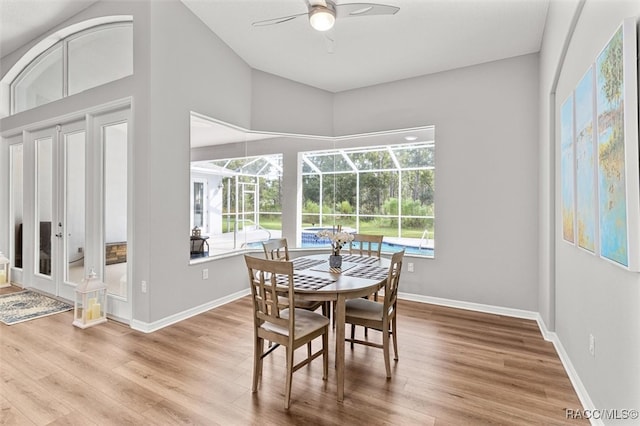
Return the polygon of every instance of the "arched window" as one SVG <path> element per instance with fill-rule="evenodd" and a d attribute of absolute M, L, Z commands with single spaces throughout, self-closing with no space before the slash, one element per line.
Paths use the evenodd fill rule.
<path fill-rule="evenodd" d="M 118 16 L 101 18 L 74 25 L 56 33 L 59 41 L 47 45 L 46 41 L 55 37 L 50 37 L 37 45 L 27 53 L 23 59 L 16 64 L 19 68 L 17 76 L 10 80 L 10 100 L 11 114 L 21 112 L 133 74 L 133 26 L 131 17 Z M 30 55 L 35 58 L 24 65 Z"/>

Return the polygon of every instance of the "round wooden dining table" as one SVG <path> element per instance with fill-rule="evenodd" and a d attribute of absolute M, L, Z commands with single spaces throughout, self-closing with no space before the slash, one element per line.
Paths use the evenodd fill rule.
<path fill-rule="evenodd" d="M 383 277 L 382 272 L 388 268 L 390 264 L 389 259 L 364 257 L 345 255 L 341 270 L 329 268 L 328 254 L 320 254 L 299 257 L 294 259 L 294 281 L 304 282 L 304 277 L 314 277 L 327 282 L 334 281 L 316 288 L 311 284 L 308 289 L 298 285 L 295 286 L 295 300 L 331 301 L 335 302 L 335 331 L 336 341 L 335 348 L 337 383 L 337 401 L 343 401 L 344 397 L 345 345 L 345 300 L 368 296 L 383 287 L 386 281 L 386 271 Z"/>

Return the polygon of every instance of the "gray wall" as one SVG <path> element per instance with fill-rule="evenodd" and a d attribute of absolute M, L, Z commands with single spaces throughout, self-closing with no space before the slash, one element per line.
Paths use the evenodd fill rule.
<path fill-rule="evenodd" d="M 334 114 L 336 134 L 340 135 L 435 124 L 436 156 L 436 259 L 415 262 L 415 273 L 403 275 L 403 292 L 517 309 L 537 311 L 537 261 L 537 236 L 538 216 L 536 199 L 538 172 L 537 158 L 538 114 L 536 99 L 538 91 L 538 55 L 528 55 L 506 60 L 336 94 Z"/>
<path fill-rule="evenodd" d="M 335 135 L 344 135 L 428 125 L 436 125 L 436 259 L 414 258 L 416 273 L 405 273 L 403 280 L 403 292 L 537 312 L 537 216 L 537 104 L 529 100 L 538 98 L 537 55 L 527 56 L 336 94 L 333 109 Z M 277 82 L 279 96 L 259 97 L 260 111 L 253 101 L 253 110 L 272 115 L 276 124 L 267 129 L 254 127 L 253 130 L 287 131 L 285 117 L 271 111 L 289 111 L 306 91 L 310 92 L 312 105 L 316 105 L 325 93 L 291 82 L 291 93 L 286 88 L 286 80 L 269 78 L 262 72 L 253 82 L 254 93 L 266 91 L 261 85 L 272 80 Z M 285 152 L 285 158 L 303 149 L 305 141 L 292 138 L 283 144 L 279 139 L 264 142 L 268 152 Z M 292 132 L 322 134 L 315 123 L 296 121 Z M 229 147 L 214 147 L 197 151 L 192 159 L 205 159 L 207 150 L 213 156 Z M 296 176 L 285 176 L 284 185 L 296 188 Z M 260 142 L 249 142 L 247 146 L 252 152 Z M 285 235 L 292 230 L 287 225 L 283 230 Z M 294 207 L 295 200 L 285 199 Z M 285 224 L 296 222 L 294 217 Z M 330 146 L 332 142 L 319 143 Z"/>
<path fill-rule="evenodd" d="M 251 115 L 251 129 L 258 129 L 262 131 L 329 136 L 333 135 L 333 94 L 328 92 L 257 70 L 252 70 Z M 277 108 L 272 107 L 277 103 Z"/>
<path fill-rule="evenodd" d="M 564 348 L 595 406 L 599 408 L 637 408 L 640 398 L 640 275 L 623 269 L 567 244 L 562 240 L 560 214 L 559 123 L 552 118 L 558 114 L 561 104 L 571 92 L 602 48 L 625 18 L 640 16 L 640 3 L 636 1 L 607 1 L 587 0 L 583 6 L 575 1 L 562 4 L 552 4 L 543 46 L 541 106 L 541 136 L 543 157 L 556 160 L 549 166 L 543 163 L 541 169 L 552 183 L 547 195 L 555 218 L 546 225 L 552 229 L 542 229 L 543 235 L 553 235 L 554 258 L 547 260 L 551 272 L 555 265 L 555 273 L 542 289 L 555 289 L 555 329 Z M 596 337 L 595 358 L 589 354 L 589 333 Z M 562 62 L 561 48 L 567 42 L 566 56 Z M 575 31 L 571 32 L 571 21 L 576 18 Z M 552 95 L 556 81 L 555 100 Z"/>

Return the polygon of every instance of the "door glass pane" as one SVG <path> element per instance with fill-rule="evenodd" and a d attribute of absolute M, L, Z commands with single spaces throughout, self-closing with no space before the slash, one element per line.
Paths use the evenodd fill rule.
<path fill-rule="evenodd" d="M 65 144 L 65 215 L 66 233 L 65 240 L 66 245 L 64 254 L 65 260 L 64 280 L 68 282 L 80 283 L 84 276 L 85 224 L 85 131 L 71 134 L 66 134 L 64 138 Z"/>
<path fill-rule="evenodd" d="M 133 33 L 131 24 L 125 24 L 92 31 L 88 33 L 70 41 L 68 45 L 69 95 L 75 94 L 87 89 L 133 74 Z"/>
<path fill-rule="evenodd" d="M 127 130 L 127 123 L 120 123 L 103 127 L 104 153 L 104 166 L 105 220 L 105 283 L 107 284 L 109 293 L 125 297 L 127 293 Z"/>
<path fill-rule="evenodd" d="M 10 151 L 11 171 L 11 208 L 14 237 L 13 242 L 13 250 L 11 253 L 11 257 L 14 267 L 18 268 L 22 268 L 23 256 L 23 168 L 23 144 L 11 145 Z"/>
<path fill-rule="evenodd" d="M 38 252 L 36 256 L 38 260 L 35 266 L 35 273 L 51 276 L 51 257 L 52 203 L 53 182 L 52 165 L 52 154 L 53 142 L 52 138 L 48 137 L 42 139 L 36 140 L 37 173 L 37 183 L 36 190 L 37 201 L 35 233 L 38 244 L 36 245 Z"/>
<path fill-rule="evenodd" d="M 46 52 L 38 58 L 21 73 L 12 84 L 14 104 L 14 113 L 30 109 L 62 98 L 63 94 L 63 55 L 62 45 L 59 44 L 48 52 Z"/>
<path fill-rule="evenodd" d="M 204 208 L 204 182 L 193 182 L 193 223 L 194 227 L 203 228 L 204 222 L 203 218 Z"/>

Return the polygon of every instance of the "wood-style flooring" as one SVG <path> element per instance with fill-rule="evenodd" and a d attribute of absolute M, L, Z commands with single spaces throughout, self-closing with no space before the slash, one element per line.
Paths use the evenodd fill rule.
<path fill-rule="evenodd" d="M 252 322 L 249 296 L 147 335 L 113 321 L 84 330 L 72 326 L 73 313 L 68 312 L 9 326 L 0 323 L 0 425 L 270 425 L 480 425 L 489 424 L 534 425 L 589 424 L 583 420 L 566 419 L 566 410 L 582 408 L 552 344 L 543 340 L 536 322 L 401 300 L 398 307 L 399 362 L 392 361 L 392 379 L 386 380 L 382 350 L 357 344 L 353 351 L 346 347 L 345 402 L 337 403 L 335 370 L 331 367 L 328 380 L 323 382 L 321 358 L 293 374 L 291 409 L 283 410 L 285 359 L 281 347 L 265 360 L 262 383 L 257 393 L 251 393 L 252 357 Z M 335 339 L 331 331 L 330 366 L 332 366 Z M 381 334 L 370 330 L 368 339 L 379 339 Z M 0 293 L 21 290 L 13 286 Z"/>

